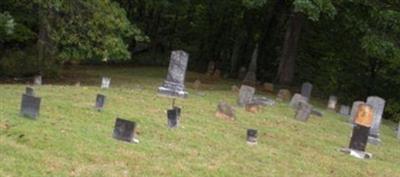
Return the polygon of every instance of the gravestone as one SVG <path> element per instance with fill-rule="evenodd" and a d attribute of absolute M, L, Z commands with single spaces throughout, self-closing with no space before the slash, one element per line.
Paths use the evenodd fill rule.
<path fill-rule="evenodd" d="M 106 96 L 101 94 L 97 94 L 96 99 L 95 108 L 99 111 L 103 110 L 105 104 Z"/>
<path fill-rule="evenodd" d="M 348 116 L 350 115 L 350 107 L 346 105 L 341 105 L 340 107 L 340 111 L 339 112 L 341 115 Z"/>
<path fill-rule="evenodd" d="M 275 101 L 271 99 L 267 98 L 263 96 L 253 96 L 251 103 L 252 103 L 263 106 L 271 106 L 275 105 Z"/>
<path fill-rule="evenodd" d="M 40 85 L 38 86 L 42 85 L 42 76 L 40 75 L 38 75 L 34 77 L 34 85 Z"/>
<path fill-rule="evenodd" d="M 248 86 L 244 85 L 242 85 L 240 89 L 239 94 L 238 105 L 242 107 L 243 106 L 247 104 L 251 103 L 253 97 L 255 92 L 255 88 L 253 87 Z"/>
<path fill-rule="evenodd" d="M 372 106 L 362 103 L 358 105 L 358 107 L 357 112 L 355 116 L 354 121 L 355 127 L 354 125 L 353 130 L 349 146 L 349 148 L 345 148 L 341 151 L 349 154 L 357 158 L 363 159 L 370 158 L 373 156 L 369 153 L 365 152 L 366 147 L 368 142 L 369 131 L 372 123 L 373 121 L 373 110 Z"/>
<path fill-rule="evenodd" d="M 243 84 L 248 85 L 255 86 L 257 83 L 256 74 L 257 70 L 257 66 L 258 50 L 258 45 L 256 45 L 255 49 L 254 49 L 248 71 L 243 81 Z"/>
<path fill-rule="evenodd" d="M 380 126 L 384 109 L 385 107 L 385 100 L 379 97 L 375 96 L 371 96 L 367 98 L 367 104 L 372 106 L 373 110 L 373 122 L 370 131 L 369 143 L 376 145 L 378 145 L 380 142 L 379 134 L 380 130 Z"/>
<path fill-rule="evenodd" d="M 263 86 L 264 90 L 268 92 L 273 92 L 274 90 L 274 85 L 271 83 L 264 83 Z"/>
<path fill-rule="evenodd" d="M 307 102 L 307 99 L 303 96 L 300 94 L 296 93 L 292 98 L 289 104 L 290 107 L 297 109 L 298 106 L 301 101 Z"/>
<path fill-rule="evenodd" d="M 251 145 L 253 145 L 257 144 L 257 137 L 258 131 L 255 129 L 247 129 L 247 143 Z"/>
<path fill-rule="evenodd" d="M 41 98 L 40 97 L 36 97 L 24 94 L 23 94 L 21 102 L 21 106 L 20 111 L 23 116 L 35 119 L 39 116 L 40 106 L 41 102 Z"/>
<path fill-rule="evenodd" d="M 31 87 L 26 87 L 25 92 L 26 95 L 31 96 L 35 96 L 34 91 L 35 90 Z"/>
<path fill-rule="evenodd" d="M 304 101 L 300 101 L 298 104 L 297 111 L 296 109 L 295 119 L 301 121 L 306 122 L 309 118 L 312 111 L 312 106 L 306 102 Z"/>
<path fill-rule="evenodd" d="M 116 119 L 114 130 L 113 133 L 113 138 L 124 141 L 132 143 L 139 143 L 139 141 L 140 140 L 136 139 L 136 124 L 135 122 L 119 118 Z"/>
<path fill-rule="evenodd" d="M 112 78 L 106 77 L 102 77 L 101 88 L 104 89 L 108 89 L 110 87 L 111 79 Z"/>
<path fill-rule="evenodd" d="M 303 83 L 301 91 L 301 95 L 305 97 L 306 101 L 308 102 L 311 96 L 312 88 L 313 90 L 313 85 L 311 83 L 307 82 L 305 83 Z"/>
<path fill-rule="evenodd" d="M 354 121 L 356 117 L 359 107 L 361 104 L 366 104 L 362 101 L 357 101 L 353 102 L 353 103 L 350 115 L 350 120 L 349 118 L 350 123 L 354 124 Z"/>
<path fill-rule="evenodd" d="M 222 101 L 218 104 L 217 108 L 216 117 L 232 120 L 236 119 L 235 118 L 235 109 L 231 106 L 225 102 L 223 101 Z"/>
<path fill-rule="evenodd" d="M 178 128 L 181 112 L 181 109 L 178 107 L 174 107 L 173 109 L 167 110 L 167 114 L 168 126 L 170 128 Z"/>
<path fill-rule="evenodd" d="M 289 90 L 285 89 L 281 89 L 278 91 L 277 98 L 275 98 L 279 101 L 288 101 L 291 97 L 291 92 Z"/>
<path fill-rule="evenodd" d="M 201 85 L 201 81 L 197 79 L 196 81 L 195 79 L 195 82 L 193 84 L 194 89 L 196 90 L 200 89 Z"/>
<path fill-rule="evenodd" d="M 158 88 L 158 93 L 163 96 L 171 97 L 176 98 L 186 98 L 188 94 L 185 90 L 184 81 L 185 81 L 185 77 L 189 55 L 189 54 L 182 50 L 178 50 L 176 51 L 172 51 L 171 54 L 167 77 L 163 84 L 163 85 Z"/>
<path fill-rule="evenodd" d="M 327 105 L 328 109 L 332 110 L 336 110 L 337 101 L 338 101 L 336 96 L 331 95 L 329 98 L 328 105 L 328 107 Z"/>
<path fill-rule="evenodd" d="M 245 78 L 247 71 L 245 67 L 241 67 L 239 70 L 238 77 L 239 80 L 243 80 Z"/>

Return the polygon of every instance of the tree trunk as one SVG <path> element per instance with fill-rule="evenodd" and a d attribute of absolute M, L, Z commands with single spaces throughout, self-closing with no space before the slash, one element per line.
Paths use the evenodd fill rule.
<path fill-rule="evenodd" d="M 303 14 L 299 13 L 293 12 L 290 17 L 289 22 L 284 41 L 282 55 L 280 59 L 280 62 L 277 75 L 277 79 L 279 84 L 291 84 L 292 80 L 293 80 L 295 67 L 295 60 L 297 56 L 298 42 L 300 36 L 302 25 L 304 18 Z"/>

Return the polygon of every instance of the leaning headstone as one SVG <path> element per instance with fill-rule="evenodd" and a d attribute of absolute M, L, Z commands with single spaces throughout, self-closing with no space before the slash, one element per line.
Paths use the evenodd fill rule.
<path fill-rule="evenodd" d="M 274 90 L 274 85 L 271 83 L 264 83 L 263 86 L 264 90 L 268 92 L 273 92 Z"/>
<path fill-rule="evenodd" d="M 328 105 L 328 107 L 327 105 L 328 109 L 332 110 L 336 110 L 337 101 L 338 101 L 336 96 L 331 95 L 329 98 Z"/>
<path fill-rule="evenodd" d="M 185 90 L 184 81 L 185 81 L 185 77 L 189 55 L 189 54 L 182 50 L 176 50 L 178 51 L 173 51 L 171 52 L 171 56 L 167 77 L 163 84 L 163 85 L 158 88 L 158 93 L 163 96 L 178 98 L 186 98 L 188 94 Z"/>
<path fill-rule="evenodd" d="M 224 103 L 223 101 L 219 103 L 217 107 L 216 117 L 217 117 L 230 120 L 234 120 L 235 116 L 235 109 L 231 106 L 225 102 Z"/>
<path fill-rule="evenodd" d="M 365 104 L 365 102 L 361 101 L 357 101 L 353 102 L 353 103 L 350 115 L 350 123 L 354 124 L 354 121 L 356 117 L 359 107 L 361 104 Z"/>
<path fill-rule="evenodd" d="M 380 126 L 384 109 L 385 107 L 385 100 L 379 97 L 375 96 L 372 96 L 367 98 L 367 104 L 371 105 L 373 109 L 373 122 L 370 131 L 369 143 L 376 145 L 378 145 L 380 142 L 379 134 L 380 130 Z"/>
<path fill-rule="evenodd" d="M 301 101 L 307 102 L 307 99 L 303 96 L 300 94 L 296 93 L 292 98 L 289 104 L 289 106 L 296 109 Z"/>
<path fill-rule="evenodd" d="M 40 97 L 36 97 L 24 94 L 23 94 L 21 102 L 21 106 L 20 111 L 23 116 L 35 119 L 39 116 L 40 106 L 41 102 L 41 98 Z"/>
<path fill-rule="evenodd" d="M 363 159 L 367 159 L 372 157 L 373 156 L 369 153 L 365 152 L 365 151 L 368 141 L 369 132 L 371 125 L 373 121 L 373 109 L 370 105 L 366 104 L 360 104 L 356 115 L 354 120 L 355 126 L 353 127 L 353 131 L 349 146 L 349 148 L 347 148 L 341 149 L 341 151 L 349 154 L 357 158 Z"/>
<path fill-rule="evenodd" d="M 112 78 L 106 77 L 102 77 L 101 88 L 104 89 L 108 89 L 110 87 L 111 79 Z"/>
<path fill-rule="evenodd" d="M 307 102 L 308 102 L 311 96 L 312 88 L 313 90 L 313 85 L 311 83 L 307 82 L 305 83 L 303 83 L 301 91 L 301 95 L 305 97 Z"/>
<path fill-rule="evenodd" d="M 113 133 L 113 138 L 124 141 L 132 143 L 139 143 L 139 141 L 136 137 L 136 123 L 132 121 L 126 120 L 119 118 L 116 119 L 114 130 Z"/>
<path fill-rule="evenodd" d="M 304 101 L 300 101 L 298 104 L 297 111 L 296 109 L 295 119 L 300 121 L 307 122 L 307 121 L 309 118 L 312 111 L 312 106 L 306 102 Z"/>
<path fill-rule="evenodd" d="M 167 114 L 168 126 L 170 128 L 178 128 L 181 112 L 181 109 L 178 107 L 174 107 L 173 109 L 167 110 Z"/>
<path fill-rule="evenodd" d="M 96 99 L 95 108 L 99 111 L 103 110 L 105 104 L 106 96 L 101 94 L 97 94 Z"/>
<path fill-rule="evenodd" d="M 245 106 L 247 104 L 251 103 L 253 97 L 255 92 L 255 88 L 253 87 L 248 86 L 244 85 L 242 85 L 240 89 L 239 94 L 238 105 L 241 106 Z"/>
<path fill-rule="evenodd" d="M 346 105 L 341 105 L 340 107 L 340 111 L 339 112 L 341 115 L 348 116 L 350 115 L 350 107 Z"/>
<path fill-rule="evenodd" d="M 281 89 L 278 91 L 277 98 L 275 98 L 279 101 L 288 101 L 291 97 L 291 92 L 289 90 L 285 89 Z"/>
<path fill-rule="evenodd" d="M 258 49 L 258 45 L 256 45 L 255 49 L 254 49 L 248 71 L 243 81 L 243 84 L 254 86 L 257 84 L 256 74 L 257 68 Z"/>
<path fill-rule="evenodd" d="M 194 81 L 193 86 L 195 90 L 199 90 L 201 86 L 201 81 L 197 79 L 196 81 L 195 79 L 195 83 Z"/>
<path fill-rule="evenodd" d="M 258 131 L 255 129 L 247 129 L 247 144 L 252 145 L 253 145 L 257 144 L 257 135 Z"/>
<path fill-rule="evenodd" d="M 34 85 L 40 85 L 38 86 L 42 85 L 42 76 L 40 75 L 38 75 L 34 77 Z"/>
<path fill-rule="evenodd" d="M 241 67 L 239 70 L 238 78 L 239 80 L 243 80 L 245 78 L 246 74 L 247 71 L 245 67 Z"/>
<path fill-rule="evenodd" d="M 35 90 L 31 87 L 26 87 L 26 89 L 25 94 L 31 96 L 35 96 L 34 91 Z"/>

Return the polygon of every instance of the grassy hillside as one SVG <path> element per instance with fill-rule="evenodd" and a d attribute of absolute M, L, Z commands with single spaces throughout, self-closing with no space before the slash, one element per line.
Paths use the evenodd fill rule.
<path fill-rule="evenodd" d="M 176 104 L 182 107 L 181 128 L 172 130 L 166 128 L 166 109 L 170 107 L 171 100 L 156 96 L 156 90 L 165 77 L 166 70 L 155 68 L 81 68 L 78 72 L 64 71 L 62 80 L 55 80 L 48 84 L 35 88 L 37 95 L 42 96 L 42 106 L 40 118 L 35 121 L 20 117 L 19 110 L 21 96 L 26 86 L 5 84 L 0 85 L 0 177 L 45 176 L 115 177 L 136 176 L 236 176 L 240 177 L 273 176 L 400 176 L 400 143 L 395 137 L 393 123 L 385 122 L 382 128 L 382 146 L 368 145 L 367 150 L 373 154 L 373 159 L 362 161 L 336 151 L 341 147 L 348 146 L 351 127 L 345 122 L 345 118 L 326 110 L 324 118 L 312 117 L 307 124 L 294 120 L 294 112 L 283 103 L 279 103 L 273 107 L 265 107 L 260 114 L 245 113 L 244 109 L 237 109 L 237 119 L 233 121 L 218 119 L 214 115 L 218 101 L 223 100 L 235 105 L 237 95 L 231 91 L 232 81 L 221 81 L 206 80 L 204 76 L 189 72 L 187 78 L 190 96 L 187 100 L 178 100 Z M 130 144 L 112 139 L 113 122 L 117 116 L 138 122 L 140 144 Z M 246 128 L 257 128 L 259 132 L 258 145 L 249 147 L 245 142 Z M 107 95 L 106 109 L 102 112 L 98 112 L 93 109 L 96 93 L 103 93 Z M 108 75 L 112 77 L 111 90 L 99 90 L 101 75 Z M 201 96 L 191 89 L 191 83 L 197 78 L 203 79 L 203 86 L 201 90 L 206 96 Z M 82 82 L 80 87 L 74 85 L 76 81 Z"/>

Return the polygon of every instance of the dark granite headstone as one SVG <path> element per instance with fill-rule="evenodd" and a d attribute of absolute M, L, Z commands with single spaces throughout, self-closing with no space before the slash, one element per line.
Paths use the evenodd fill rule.
<path fill-rule="evenodd" d="M 106 97 L 106 96 L 101 94 L 97 94 L 96 99 L 95 108 L 100 111 L 104 108 Z"/>
<path fill-rule="evenodd" d="M 311 83 L 307 82 L 305 83 L 303 83 L 301 91 L 301 95 L 305 97 L 306 101 L 308 102 L 311 96 L 312 88 L 313 90 L 313 85 Z"/>
<path fill-rule="evenodd" d="M 257 144 L 257 135 L 258 131 L 255 129 L 247 129 L 247 143 L 250 144 Z"/>
<path fill-rule="evenodd" d="M 25 94 L 31 96 L 35 96 L 34 89 L 31 87 L 26 87 L 26 89 Z"/>
<path fill-rule="evenodd" d="M 168 127 L 171 128 L 177 128 L 179 124 L 180 115 L 181 113 L 181 109 L 177 107 L 172 108 L 174 109 L 167 110 Z"/>
<path fill-rule="evenodd" d="M 367 104 L 371 105 L 374 111 L 373 112 L 373 123 L 371 127 L 370 132 L 369 143 L 376 145 L 380 144 L 381 141 L 379 136 L 380 128 L 381 121 L 385 106 L 385 100 L 379 97 L 375 96 L 372 96 L 367 98 Z"/>
<path fill-rule="evenodd" d="M 163 85 L 158 88 L 158 93 L 163 96 L 178 98 L 185 98 L 187 97 L 187 93 L 185 90 L 184 82 L 185 80 L 185 75 L 189 56 L 186 52 L 181 50 L 176 50 L 178 51 L 172 51 L 169 66 L 167 77 L 163 84 Z"/>
<path fill-rule="evenodd" d="M 23 116 L 36 119 L 38 117 L 40 109 L 41 98 L 39 97 L 30 96 L 25 94 L 23 94 L 21 104 L 21 113 Z"/>
<path fill-rule="evenodd" d="M 136 138 L 136 123 L 132 121 L 126 120 L 119 118 L 116 119 L 114 130 L 113 133 L 113 138 L 124 141 L 128 142 L 137 143 L 138 141 Z"/>
<path fill-rule="evenodd" d="M 306 102 L 304 101 L 300 101 L 298 104 L 297 111 L 296 109 L 295 119 L 300 121 L 307 122 L 309 118 L 312 111 L 312 106 Z"/>
<path fill-rule="evenodd" d="M 349 148 L 360 151 L 365 151 L 368 140 L 369 129 L 371 128 L 359 125 L 355 125 L 357 126 L 354 126 L 352 135 L 350 143 Z"/>

